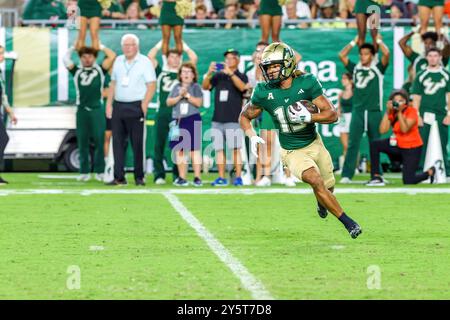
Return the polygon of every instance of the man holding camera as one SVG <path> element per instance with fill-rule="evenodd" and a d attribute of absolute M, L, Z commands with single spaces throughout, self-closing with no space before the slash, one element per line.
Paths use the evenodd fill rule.
<path fill-rule="evenodd" d="M 433 182 L 436 169 L 433 167 L 422 173 L 416 174 L 422 151 L 423 142 L 420 136 L 418 126 L 419 118 L 417 110 L 409 105 L 408 93 L 403 90 L 392 92 L 387 103 L 387 110 L 380 124 L 380 134 L 384 134 L 388 132 L 391 127 L 393 132 L 390 138 L 372 141 L 370 149 L 372 165 L 371 168 L 371 179 L 366 186 L 384 186 L 385 184 L 380 171 L 380 152 L 387 153 L 391 160 L 398 160 L 402 162 L 403 184 L 416 184 L 425 180 L 431 177 L 431 182 Z"/>
<path fill-rule="evenodd" d="M 420 115 L 419 120 L 420 133 L 424 144 L 424 151 L 421 156 L 420 163 L 422 168 L 424 162 L 431 125 L 436 121 L 438 125 L 442 151 L 447 177 L 450 177 L 450 166 L 448 162 L 447 143 L 448 145 L 448 127 L 450 124 L 450 74 L 442 65 L 442 56 L 440 50 L 436 48 L 432 48 L 427 51 L 426 56 L 428 64 L 426 69 L 418 73 L 414 81 L 412 89 L 413 99 L 413 106 L 418 110 Z"/>
<path fill-rule="evenodd" d="M 233 160 L 236 172 L 236 177 L 233 183 L 236 186 L 243 186 L 241 175 L 241 159 L 240 150 L 242 146 L 243 134 L 239 122 L 239 116 L 242 109 L 243 97 L 248 80 L 247 76 L 241 73 L 238 69 L 240 59 L 239 52 L 234 49 L 229 49 L 224 53 L 225 63 L 220 63 L 212 62 L 202 84 L 203 90 L 211 90 L 215 87 L 214 113 L 212 123 L 213 135 L 212 135 L 214 147 L 216 154 L 219 177 L 211 184 L 214 186 L 225 186 L 229 184 L 225 176 L 225 166 L 224 139 L 228 148 L 232 150 L 233 154 Z"/>

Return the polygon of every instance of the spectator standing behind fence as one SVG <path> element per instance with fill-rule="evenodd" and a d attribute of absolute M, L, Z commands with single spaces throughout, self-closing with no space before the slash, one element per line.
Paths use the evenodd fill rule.
<path fill-rule="evenodd" d="M 116 54 L 111 50 L 101 45 L 102 51 L 107 55 L 101 65 L 96 64 L 97 51 L 90 47 L 84 47 L 79 50 L 78 54 L 80 58 L 80 66 L 75 65 L 71 58 L 74 51 L 73 47 L 69 49 L 64 59 L 65 66 L 73 76 L 73 79 L 76 90 L 77 103 L 76 126 L 80 165 L 80 175 L 77 181 L 89 181 L 91 177 L 90 152 L 91 140 L 94 144 L 94 151 L 93 166 L 96 180 L 103 181 L 103 173 L 105 168 L 104 149 L 104 136 L 106 123 L 102 98 L 106 74 L 113 64 Z"/>
<path fill-rule="evenodd" d="M 102 19 L 125 19 L 125 15 L 124 11 L 125 11 L 121 3 L 117 0 L 113 0 L 110 7 L 108 8 L 102 9 Z"/>
<path fill-rule="evenodd" d="M 421 156 L 423 143 L 419 132 L 418 123 L 419 119 L 417 110 L 409 105 L 408 93 L 402 90 L 399 91 L 395 91 L 391 94 L 387 103 L 387 109 L 380 124 L 380 134 L 385 134 L 393 127 L 392 134 L 389 138 L 377 140 L 371 142 L 371 180 L 366 184 L 369 186 L 384 186 L 385 182 L 381 175 L 380 168 L 380 153 L 382 152 L 388 155 L 391 161 L 397 160 L 402 162 L 403 184 L 417 184 L 431 177 L 431 183 L 433 183 L 436 169 L 434 166 L 422 173 L 416 174 L 419 164 L 419 160 Z"/>
<path fill-rule="evenodd" d="M 236 172 L 236 177 L 233 183 L 236 186 L 243 186 L 241 175 L 242 170 L 241 166 L 242 162 L 240 153 L 243 139 L 243 134 L 238 121 L 240 113 L 242 109 L 243 97 L 248 80 L 246 75 L 242 74 L 238 69 L 240 59 L 238 50 L 230 49 L 224 53 L 225 59 L 225 63 L 220 63 L 212 62 L 204 78 L 202 86 L 204 90 L 210 90 L 215 89 L 214 98 L 214 113 L 212 121 L 212 127 L 213 131 L 212 135 L 214 147 L 216 154 L 216 160 L 219 172 L 219 177 L 211 184 L 214 186 L 224 186 L 228 185 L 228 181 L 225 177 L 225 168 L 226 162 L 224 148 L 224 139 L 229 150 L 232 150 L 232 156 L 234 165 Z"/>
<path fill-rule="evenodd" d="M 24 20 L 57 20 L 66 19 L 67 15 L 66 12 L 66 8 L 62 2 L 58 0 L 51 1 L 47 0 L 29 0 L 25 5 L 23 14 L 22 16 Z"/>
<path fill-rule="evenodd" d="M 241 20 L 245 18 L 244 13 L 241 9 L 240 11 L 239 8 L 238 4 L 234 2 L 231 2 L 226 4 L 224 9 L 221 10 L 218 14 L 218 18 L 227 20 L 227 22 L 225 23 L 220 24 L 220 27 L 226 29 L 230 29 L 234 27 L 239 26 L 238 24 L 233 24 L 232 20 Z"/>
<path fill-rule="evenodd" d="M 160 41 L 149 51 L 148 56 L 156 70 L 157 78 L 157 99 L 158 109 L 155 120 L 155 126 L 154 163 L 154 182 L 158 185 L 166 184 L 165 175 L 165 170 L 163 162 L 167 139 L 172 119 L 172 108 L 168 107 L 166 103 L 168 97 L 175 85 L 179 82 L 178 77 L 179 71 L 182 61 L 182 55 L 175 49 L 170 49 L 166 59 L 164 55 L 162 67 L 156 58 L 158 53 L 161 49 L 162 41 Z M 190 61 L 195 65 L 198 59 L 196 53 L 183 42 L 183 48 L 188 56 Z M 178 176 L 178 170 L 176 164 L 173 167 L 173 178 L 174 182 Z"/>
<path fill-rule="evenodd" d="M 261 30 L 261 35 L 260 42 L 269 42 L 269 36 L 271 32 L 272 42 L 280 42 L 280 33 L 282 21 L 282 9 L 279 0 L 260 0 L 259 15 L 259 19 Z M 285 0 L 281 0 L 282 3 L 286 2 Z"/>
<path fill-rule="evenodd" d="M 124 168 L 125 164 L 125 154 L 128 140 L 130 138 L 134 156 L 134 176 L 136 185 L 141 186 L 145 186 L 144 175 L 144 164 L 145 160 L 144 145 L 145 123 L 148 106 L 155 92 L 156 84 L 156 76 L 154 68 L 150 60 L 139 52 L 139 38 L 133 34 L 126 34 L 121 38 L 121 43 L 123 54 L 116 58 L 111 76 L 110 89 L 107 103 L 106 114 L 108 118 L 112 118 L 113 145 L 114 161 L 114 180 L 109 185 L 127 185 Z"/>
<path fill-rule="evenodd" d="M 209 19 L 207 8 L 205 5 L 201 4 L 200 4 L 195 7 L 194 17 L 193 15 L 192 19 L 199 20 L 205 20 Z M 194 27 L 199 28 L 208 27 L 208 25 L 202 22 L 197 22 L 194 26 Z"/>
<path fill-rule="evenodd" d="M 17 119 L 9 103 L 8 98 L 6 92 L 6 87 L 1 69 L 0 70 L 0 172 L 4 171 L 3 170 L 3 162 L 4 152 L 8 143 L 9 139 L 6 130 L 5 125 L 5 121 L 4 123 L 3 118 L 4 112 L 8 114 L 11 122 L 16 125 Z M 5 51 L 4 47 L 0 45 L 0 64 L 4 62 L 5 58 Z M 0 176 L 0 185 L 4 185 L 9 183 Z"/>
<path fill-rule="evenodd" d="M 356 0 L 339 0 L 339 5 L 338 9 L 340 18 L 343 19 L 353 19 L 354 17 L 353 13 L 355 6 L 355 4 Z M 349 27 L 356 27 L 355 23 L 350 23 L 346 25 Z"/>
<path fill-rule="evenodd" d="M 317 28 L 346 28 L 346 24 L 343 22 L 338 18 L 336 18 L 337 13 L 337 9 L 335 3 L 331 0 L 327 0 L 325 1 L 319 5 L 320 19 L 327 19 L 330 21 L 326 22 L 313 22 L 310 27 Z"/>
<path fill-rule="evenodd" d="M 292 0 L 287 2 L 285 6 L 282 7 L 283 15 L 283 20 L 311 19 L 311 13 L 310 8 L 307 3 L 306 3 L 301 0 Z M 288 28 L 308 28 L 308 23 L 304 22 L 299 24 L 300 23 L 289 23 L 285 22 L 285 26 Z"/>
<path fill-rule="evenodd" d="M 442 66 L 441 62 L 442 58 L 440 50 L 436 48 L 432 48 L 427 51 L 426 57 L 428 62 L 427 68 L 416 75 L 412 88 L 413 102 L 414 107 L 419 111 L 419 122 L 420 132 L 424 145 L 425 152 L 423 152 L 420 163 L 420 167 L 423 168 L 431 126 L 435 120 L 437 122 L 440 136 L 442 152 L 447 177 L 450 177 L 450 165 L 448 161 L 448 154 L 447 150 L 448 138 L 448 133 L 450 122 L 450 73 Z"/>
<path fill-rule="evenodd" d="M 167 107 L 173 107 L 172 117 L 174 121 L 171 126 L 170 140 L 171 139 L 170 145 L 173 151 L 178 168 L 179 176 L 174 182 L 174 186 L 188 186 L 187 176 L 188 168 L 188 156 L 190 156 L 194 173 L 193 185 L 197 187 L 202 186 L 201 175 L 201 168 L 202 158 L 201 154 L 202 134 L 202 122 L 199 110 L 203 102 L 203 96 L 201 88 L 197 82 L 198 76 L 196 68 L 192 62 L 187 62 L 182 64 L 178 74 L 178 82 L 172 90 L 167 100 Z"/>

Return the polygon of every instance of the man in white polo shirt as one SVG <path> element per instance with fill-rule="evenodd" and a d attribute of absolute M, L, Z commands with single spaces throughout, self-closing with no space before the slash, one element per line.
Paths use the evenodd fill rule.
<path fill-rule="evenodd" d="M 112 118 L 112 127 L 114 158 L 114 180 L 108 185 L 127 185 L 124 168 L 125 162 L 125 155 L 128 139 L 130 139 L 134 155 L 134 174 L 136 186 L 145 186 L 144 175 L 144 164 L 145 160 L 144 147 L 145 120 L 149 103 L 153 97 L 156 87 L 156 76 L 154 68 L 150 60 L 139 52 L 139 38 L 133 34 L 126 34 L 121 38 L 121 43 L 123 54 L 116 58 L 111 77 L 110 90 L 108 96 L 106 112 L 107 118 Z"/>

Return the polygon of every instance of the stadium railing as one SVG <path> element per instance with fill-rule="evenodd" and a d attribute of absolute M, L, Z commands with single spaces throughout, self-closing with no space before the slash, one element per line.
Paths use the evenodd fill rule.
<path fill-rule="evenodd" d="M 251 20 L 245 19 L 228 20 L 224 19 L 206 19 L 202 20 L 186 19 L 184 20 L 186 27 L 194 27 L 199 24 L 212 27 L 218 28 L 222 25 L 230 23 L 236 26 L 242 26 L 256 28 L 259 24 L 259 20 L 255 19 Z M 158 19 L 126 20 L 121 20 L 101 19 L 101 25 L 115 28 L 119 26 L 141 25 L 154 26 L 158 26 L 159 22 Z M 283 26 L 287 25 L 309 23 L 317 23 L 326 25 L 327 24 L 340 22 L 349 23 L 356 23 L 355 19 L 287 19 L 283 21 Z M 68 22 L 65 20 L 22 20 L 21 22 L 23 26 L 62 27 Z M 416 21 L 412 19 L 403 18 L 401 19 L 380 19 L 381 26 L 399 26 L 414 25 Z M 444 19 L 444 25 L 450 25 L 450 19 Z"/>
<path fill-rule="evenodd" d="M 4 8 L 0 8 L 0 27 L 9 27 L 18 26 L 20 18 L 18 9 Z"/>

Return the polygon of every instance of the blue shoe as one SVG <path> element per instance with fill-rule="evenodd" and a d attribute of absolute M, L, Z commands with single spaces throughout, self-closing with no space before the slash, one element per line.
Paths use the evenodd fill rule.
<path fill-rule="evenodd" d="M 228 181 L 225 179 L 220 177 L 216 179 L 210 184 L 213 186 L 228 186 Z"/>
<path fill-rule="evenodd" d="M 243 186 L 243 182 L 241 177 L 236 177 L 233 184 L 235 186 Z"/>

